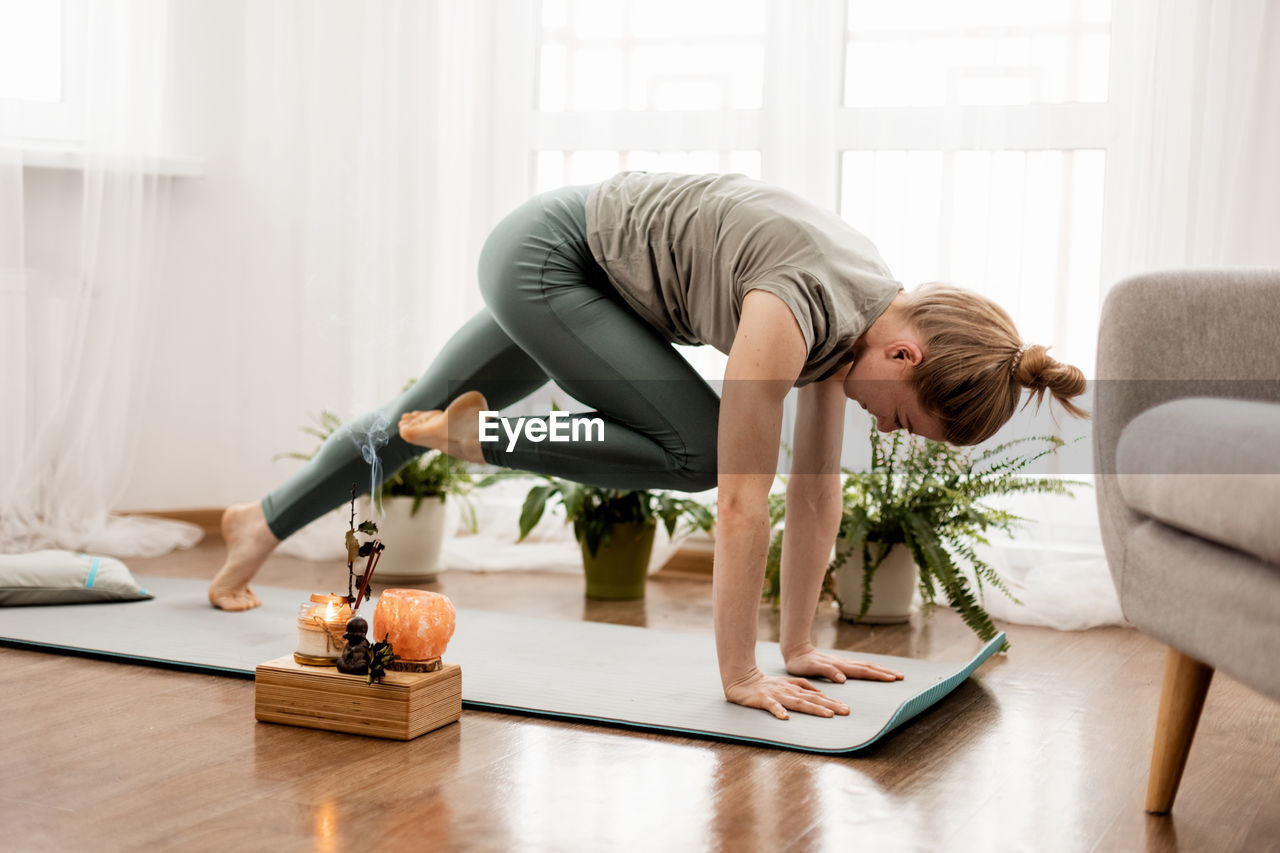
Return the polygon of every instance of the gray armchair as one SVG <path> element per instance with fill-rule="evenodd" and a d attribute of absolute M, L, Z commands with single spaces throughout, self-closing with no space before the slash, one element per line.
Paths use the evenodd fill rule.
<path fill-rule="evenodd" d="M 1191 270 L 1143 275 L 1122 281 L 1109 293 L 1101 314 L 1095 389 L 1094 460 L 1103 544 L 1125 616 L 1141 631 L 1169 645 L 1145 808 L 1159 814 L 1171 809 L 1210 681 L 1216 668 L 1268 696 L 1280 699 L 1280 270 Z"/>

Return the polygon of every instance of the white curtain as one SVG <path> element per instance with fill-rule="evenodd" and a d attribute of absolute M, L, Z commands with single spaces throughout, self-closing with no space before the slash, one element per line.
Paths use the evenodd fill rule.
<path fill-rule="evenodd" d="M 1118 177 L 1110 207 L 1113 234 L 1104 281 L 1113 282 L 1126 275 L 1156 269 L 1192 266 L 1280 265 L 1280 242 L 1276 238 L 1276 223 L 1280 221 L 1280 29 L 1280 7 L 1269 0 L 1129 0 L 1137 20 L 1135 52 L 1128 70 L 1133 76 L 1132 97 L 1121 112 L 1120 140 L 1113 167 Z"/>
<path fill-rule="evenodd" d="M 1109 155 L 1102 279 L 1105 287 L 1130 274 L 1176 267 L 1280 265 L 1276 225 L 1280 220 L 1280 40 L 1280 7 L 1268 0 L 1133 0 L 1115 3 L 1118 31 L 1132 34 L 1126 48 L 1113 52 L 1113 79 L 1128 82 L 1119 88 L 1117 140 Z M 1124 623 L 1092 517 L 1097 509 L 1090 490 L 1078 490 L 1077 502 L 1048 497 L 1010 501 L 1008 509 L 1036 520 L 1018 537 L 995 541 L 981 552 L 1006 578 L 1024 605 L 1015 605 L 997 594 L 986 597 L 988 608 L 996 618 L 1067 629 Z M 1061 470 L 1072 477 L 1088 472 L 1073 453 Z"/>
<path fill-rule="evenodd" d="M 67 22 L 74 67 L 83 67 L 83 136 L 70 146 L 82 157 L 82 168 L 35 169 L 22 138 L 0 144 L 0 337 L 6 412 L 0 423 L 0 551 L 63 547 L 120 555 L 154 555 L 199 539 L 192 525 L 118 516 L 118 508 L 218 506 L 257 499 L 288 477 L 297 463 L 272 458 L 315 443 L 298 429 L 323 408 L 349 419 L 387 400 L 422 371 L 450 335 L 483 304 L 475 280 L 475 262 L 488 228 L 529 194 L 498 149 L 528 150 L 514 135 L 522 122 L 501 112 L 502 92 L 532 86 L 531 76 L 500 76 L 499 17 L 518 8 L 509 2 L 377 2 L 115 0 L 83 5 L 82 17 Z M 288 543 L 283 551 L 322 556 L 336 527 L 326 517 Z M 562 526 L 546 529 L 539 563 L 574 564 L 575 551 Z M 514 533 L 520 495 L 495 493 L 494 535 Z M 472 541 L 458 545 L 458 565 L 484 565 L 486 552 Z M 197 175 L 174 173 L 172 155 L 195 158 Z"/>
<path fill-rule="evenodd" d="M 47 170 L 24 164 L 25 139 L 0 145 L 0 320 L 5 360 L 0 550 L 13 551 L 55 546 L 122 555 L 151 555 L 194 543 L 200 532 L 190 525 L 119 517 L 111 509 L 213 505 L 256 499 L 290 475 L 290 462 L 272 463 L 274 453 L 310 447 L 298 429 L 323 408 L 351 418 L 394 395 L 482 303 L 473 274 L 481 240 L 493 222 L 527 194 L 527 187 L 491 187 L 490 149 L 502 132 L 492 92 L 498 86 L 524 84 L 493 79 L 495 2 L 256 2 L 115 0 L 83 4 L 83 17 L 68 21 L 69 44 L 82 45 L 85 122 L 76 148 L 84 168 Z M 172 175 L 173 153 L 199 158 L 199 176 Z"/>
<path fill-rule="evenodd" d="M 245 252 L 235 269 L 240 281 L 271 284 L 273 303 L 287 313 L 245 317 L 239 333 L 250 359 L 269 359 L 268 372 L 281 371 L 300 387 L 299 397 L 347 415 L 381 403 L 418 375 L 445 340 L 482 303 L 475 282 L 475 258 L 490 215 L 485 164 L 494 121 L 488 110 L 491 3 L 360 3 L 274 0 L 244 4 L 243 83 L 238 119 L 243 130 L 232 170 L 244 217 L 236 243 Z M 266 395 L 278 394 L 278 383 L 263 383 Z M 296 408 L 291 417 L 301 424 L 307 409 Z"/>
<path fill-rule="evenodd" d="M 276 380 L 246 389 L 250 410 L 290 427 L 274 447 L 309 450 L 314 441 L 296 431 L 310 412 L 329 409 L 346 421 L 384 402 L 421 373 L 449 336 L 483 304 L 475 278 L 476 260 L 488 228 L 527 194 L 527 186 L 496 187 L 490 147 L 505 130 L 504 118 L 493 111 L 498 87 L 527 85 L 527 80 L 494 80 L 496 3 L 387 2 L 374 4 L 275 0 L 244 4 L 243 91 L 239 107 L 242 130 L 233 170 L 240 197 L 251 198 L 237 243 L 246 249 L 230 279 L 270 283 L 272 305 L 243 317 L 238 326 L 237 375 L 269 375 Z M 481 497 L 485 536 L 449 540 L 443 564 L 453 567 L 573 566 L 578 560 L 573 542 L 548 525 L 540 542 L 500 556 L 496 545 L 516 532 L 520 496 L 505 488 Z M 320 560 L 340 558 L 345 509 L 339 507 L 289 538 L 278 552 Z M 262 447 L 251 464 L 266 475 L 257 487 L 243 483 L 235 500 L 252 500 L 285 479 L 300 462 L 268 463 L 271 453 Z M 255 424 L 238 421 L 229 428 L 250 433 Z"/>
<path fill-rule="evenodd" d="M 82 53 L 63 65 L 75 75 L 65 85 L 81 94 L 75 103 L 82 134 L 71 150 L 76 168 L 32 169 L 22 142 L 5 138 L 0 165 L 0 338 L 3 342 L 3 448 L 0 465 L 0 552 L 58 547 L 123 555 L 150 555 L 195 542 L 201 533 L 192 525 L 114 516 L 110 513 L 139 459 L 139 404 L 148 391 L 157 290 L 165 284 L 160 259 L 169 217 L 170 183 L 160 172 L 167 59 L 167 3 L 106 1 L 67 5 L 80 15 Z"/>

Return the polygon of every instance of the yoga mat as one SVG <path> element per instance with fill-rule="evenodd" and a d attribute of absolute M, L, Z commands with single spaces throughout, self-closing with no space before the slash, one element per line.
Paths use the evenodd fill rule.
<path fill-rule="evenodd" d="M 843 684 L 814 680 L 823 692 L 850 705 L 851 715 L 824 719 L 792 711 L 789 721 L 726 702 L 721 691 L 713 638 L 651 629 L 458 609 L 457 630 L 444 658 L 463 667 L 463 707 L 624 726 L 824 753 L 849 753 L 869 746 L 949 694 L 1004 643 L 1004 634 L 997 636 L 968 661 L 943 662 L 843 651 L 855 658 L 883 663 L 907 676 L 900 682 L 849 681 Z M 0 643 L 43 650 L 87 653 L 117 659 L 251 677 L 257 664 L 292 652 L 297 641 L 296 614 L 306 592 L 254 585 L 264 606 L 244 613 L 223 613 L 208 605 L 206 580 L 138 577 L 155 599 L 131 602 L 0 608 Z M 756 657 L 765 673 L 784 675 L 777 643 L 760 642 Z"/>

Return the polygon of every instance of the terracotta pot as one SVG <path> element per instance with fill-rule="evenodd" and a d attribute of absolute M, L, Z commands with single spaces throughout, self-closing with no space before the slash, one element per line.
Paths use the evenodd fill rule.
<path fill-rule="evenodd" d="M 378 537 L 386 546 L 379 560 L 374 577 L 376 583 L 415 584 L 429 584 L 437 581 L 440 568 L 440 556 L 445 532 L 446 508 L 445 499 L 441 497 L 423 499 L 416 514 L 410 515 L 414 498 L 383 496 L 382 507 L 386 517 L 377 517 L 369 507 L 368 498 L 364 499 L 357 520 L 372 519 L 379 527 Z M 357 561 L 357 570 L 361 568 L 363 562 Z"/>
<path fill-rule="evenodd" d="M 894 624 L 907 622 L 911 616 L 913 597 L 918 584 L 919 572 L 910 550 L 899 542 L 891 547 L 888 554 L 874 572 L 871 585 L 871 602 L 865 615 L 858 621 L 871 624 Z M 855 621 L 862 606 L 863 565 L 862 542 L 850 543 L 840 541 L 837 546 L 837 553 L 848 553 L 844 562 L 834 573 L 837 593 L 842 603 L 840 618 Z M 869 546 L 873 562 L 884 552 L 884 544 L 872 541 Z"/>
<path fill-rule="evenodd" d="M 591 599 L 620 600 L 644 599 L 646 581 L 656 530 L 656 521 L 646 523 L 634 522 L 615 525 L 609 542 L 600 544 L 594 557 L 590 553 L 584 540 L 579 540 L 583 560 L 586 583 L 585 596 Z"/>

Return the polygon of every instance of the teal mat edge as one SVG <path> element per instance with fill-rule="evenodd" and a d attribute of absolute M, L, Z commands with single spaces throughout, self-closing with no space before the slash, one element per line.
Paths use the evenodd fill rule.
<path fill-rule="evenodd" d="M 5 637 L 0 637 L 0 646 L 4 646 L 53 653 L 62 653 L 82 657 L 111 661 L 136 662 L 165 668 L 199 673 L 225 675 L 250 680 L 254 678 L 253 671 L 236 668 L 169 659 L 127 654 L 48 643 L 41 643 Z"/>
<path fill-rule="evenodd" d="M 605 726 L 636 730 L 670 733 L 820 754 L 849 755 L 870 748 L 896 729 L 934 705 L 954 690 L 1004 645 L 1006 634 L 1001 631 L 981 649 L 961 670 L 912 696 L 904 702 L 881 730 L 862 744 L 847 749 L 826 749 L 803 746 L 788 742 L 749 738 L 718 732 L 647 724 L 609 718 L 544 711 L 520 706 L 462 700 L 463 709 L 519 714 L 541 718 L 585 722 Z M 0 638 L 0 645 L 40 651 L 55 651 L 111 661 L 137 662 L 185 671 L 232 676 L 247 679 L 254 678 L 254 672 L 241 669 L 92 650 L 75 647 Z"/>
<path fill-rule="evenodd" d="M 911 697 L 901 705 L 882 730 L 859 748 L 871 745 L 896 728 L 904 724 L 951 693 L 980 666 L 1003 647 L 1006 641 L 1006 632 L 998 632 L 975 656 L 963 669 Z"/>

